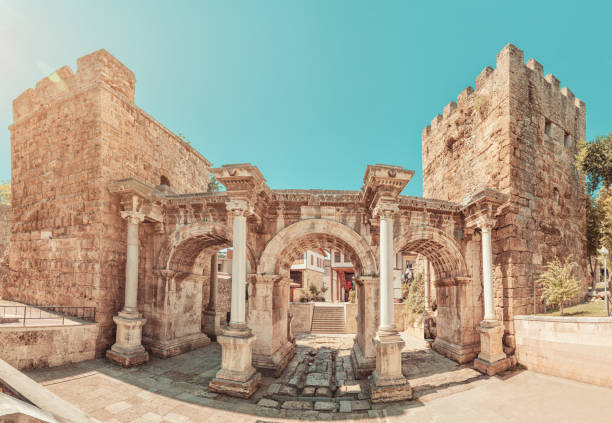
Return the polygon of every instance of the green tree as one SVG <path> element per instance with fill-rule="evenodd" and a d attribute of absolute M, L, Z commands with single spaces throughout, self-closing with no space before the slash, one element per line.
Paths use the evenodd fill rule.
<path fill-rule="evenodd" d="M 563 315 L 564 306 L 566 302 L 570 300 L 578 294 L 580 287 L 579 281 L 573 277 L 572 271 L 574 265 L 570 262 L 570 258 L 566 258 L 565 262 L 561 262 L 557 257 L 546 265 L 546 270 L 540 276 L 538 282 L 543 290 L 543 297 L 546 301 L 554 306 L 558 306 L 560 310 L 560 314 Z"/>
<path fill-rule="evenodd" d="M 612 183 L 612 132 L 608 136 L 602 137 L 601 136 L 590 142 L 581 142 L 579 146 L 579 152 L 577 156 L 577 161 L 579 169 L 583 171 L 586 177 L 586 185 L 588 192 L 593 193 L 602 187 L 607 189 Z"/>
<path fill-rule="evenodd" d="M 215 178 L 213 174 L 211 172 L 208 187 L 208 192 L 217 192 L 221 190 L 222 186 L 219 181 Z"/>
<path fill-rule="evenodd" d="M 424 313 L 425 309 L 425 302 L 424 279 L 422 273 L 417 273 L 409 287 L 406 302 L 406 307 L 408 312 L 415 314 L 420 314 Z"/>
<path fill-rule="evenodd" d="M 5 182 L 0 183 L 0 204 L 11 204 L 12 195 L 11 194 L 11 185 L 9 182 L 5 181 Z"/>

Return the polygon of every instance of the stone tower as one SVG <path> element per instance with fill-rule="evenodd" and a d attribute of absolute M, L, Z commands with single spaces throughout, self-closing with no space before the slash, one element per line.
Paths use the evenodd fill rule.
<path fill-rule="evenodd" d="M 3 297 L 41 305 L 96 306 L 96 318 L 101 327 L 97 348 L 99 354 L 114 341 L 112 317 L 122 305 L 126 244 L 126 222 L 120 217 L 118 200 L 109 193 L 108 182 L 123 178 L 134 177 L 152 186 L 167 185 L 176 193 L 207 191 L 210 163 L 190 146 L 134 104 L 135 78 L 131 71 L 104 49 L 78 59 L 76 73 L 64 66 L 23 93 L 13 103 L 13 123 L 10 128 L 11 134 L 13 209 L 10 260 L 11 277 L 9 282 L 1 287 Z M 153 245 L 142 245 L 140 273 L 146 272 L 143 262 L 152 260 Z M 151 225 L 140 225 L 141 239 L 146 239 L 145 233 Z"/>
<path fill-rule="evenodd" d="M 469 87 L 459 94 L 456 102 L 450 102 L 422 133 L 424 196 L 456 202 L 462 204 L 481 187 L 490 187 L 509 195 L 509 200 L 498 219 L 493 235 L 495 304 L 497 318 L 504 321 L 506 328 L 505 344 L 514 348 L 513 315 L 533 313 L 534 307 L 534 288 L 536 292 L 535 306 L 539 311 L 544 308 L 534 282 L 547 262 L 555 257 L 565 258 L 571 254 L 578 265 L 576 271 L 585 292 L 587 281 L 582 269 L 586 269 L 586 228 L 584 183 L 574 164 L 578 141 L 585 138 L 585 105 L 567 88 L 560 88 L 560 81 L 551 74 L 544 76 L 542 65 L 533 59 L 525 64 L 522 50 L 508 43 L 497 56 L 496 70 L 487 66 L 476 79 L 476 91 Z"/>

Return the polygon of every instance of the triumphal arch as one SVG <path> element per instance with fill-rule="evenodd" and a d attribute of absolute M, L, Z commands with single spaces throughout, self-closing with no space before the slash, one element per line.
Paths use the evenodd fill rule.
<path fill-rule="evenodd" d="M 210 384 L 212 390 L 248 398 L 258 388 L 262 374 L 279 375 L 296 352 L 288 306 L 291 263 L 308 248 L 320 247 L 343 251 L 356 268 L 358 314 L 352 361 L 358 377 L 369 377 L 373 402 L 411 398 L 411 389 L 401 370 L 402 340 L 393 324 L 392 262 L 396 252 L 411 251 L 425 256 L 431 265 L 438 306 L 435 350 L 461 363 L 472 362 L 480 370 L 492 375 L 508 367 L 514 350 L 513 316 L 542 307 L 534 279 L 548 259 L 570 253 L 582 264 L 585 259 L 584 185 L 573 164 L 577 140 L 584 138 L 585 105 L 532 59 L 525 65 L 522 51 L 509 44 L 498 54 L 496 70 L 487 66 L 477 78 L 475 90 L 468 86 L 422 133 L 425 199 L 400 195 L 414 173 L 399 166 L 367 165 L 360 191 L 300 190 L 271 190 L 256 165 L 236 164 L 215 167 L 189 145 L 134 105 L 134 73 L 103 49 L 79 59 L 77 73 L 65 66 L 14 100 L 11 130 L 13 204 L 9 283 L 3 287 L 2 297 L 31 303 L 94 306 L 101 331 L 96 342 L 98 354 L 124 366 L 140 365 L 152 354 L 163 358 L 204 346 L 214 339 L 222 345 L 222 368 Z M 232 247 L 232 278 L 229 292 L 217 282 L 217 251 Z M 218 193 L 207 190 L 210 173 L 226 188 Z"/>

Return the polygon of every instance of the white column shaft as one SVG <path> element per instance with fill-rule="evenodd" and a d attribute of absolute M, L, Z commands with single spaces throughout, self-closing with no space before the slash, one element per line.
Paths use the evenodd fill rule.
<path fill-rule="evenodd" d="M 138 223 L 132 219 L 127 219 L 127 242 L 126 267 L 125 292 L 124 311 L 130 313 L 137 313 L 138 273 L 139 256 L 138 241 Z"/>
<path fill-rule="evenodd" d="M 232 284 L 231 307 L 231 320 L 230 325 L 239 326 L 244 326 L 246 322 L 245 315 L 245 298 L 246 294 L 245 290 L 246 282 L 246 217 L 242 215 L 235 215 L 233 223 L 233 247 L 232 270 Z"/>
<path fill-rule="evenodd" d="M 393 219 L 389 216 L 381 216 L 380 221 L 380 328 L 385 329 L 394 330 L 393 290 L 393 257 Z"/>
<path fill-rule="evenodd" d="M 481 227 L 482 235 L 482 261 L 483 265 L 484 309 L 484 320 L 495 320 L 496 318 L 494 310 L 494 295 L 492 273 L 492 256 L 491 233 L 491 227 Z"/>
<path fill-rule="evenodd" d="M 425 259 L 424 264 L 424 273 L 425 273 L 423 277 L 424 289 L 424 307 L 426 312 L 430 311 L 430 282 L 429 265 L 429 261 Z"/>

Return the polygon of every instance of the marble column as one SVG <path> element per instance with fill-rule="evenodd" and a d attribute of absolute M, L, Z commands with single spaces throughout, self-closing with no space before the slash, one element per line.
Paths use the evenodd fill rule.
<path fill-rule="evenodd" d="M 209 284 L 210 288 L 209 301 L 204 314 L 204 331 L 212 340 L 216 340 L 217 336 L 221 334 L 221 327 L 226 318 L 225 312 L 218 310 L 218 291 L 219 287 L 218 282 L 218 253 L 214 252 L 211 256 L 211 261 L 210 280 Z"/>
<path fill-rule="evenodd" d="M 246 323 L 245 305 L 246 289 L 246 253 L 247 249 L 246 238 L 246 218 L 249 207 L 245 200 L 233 200 L 226 203 L 226 208 L 233 218 L 233 239 L 231 316 L 230 325 L 222 330 L 222 335 L 217 336 L 217 340 L 222 349 L 222 359 L 221 368 L 209 385 L 210 390 L 216 392 L 243 398 L 250 398 L 261 384 L 261 376 L 252 365 L 252 345 L 256 338 L 250 331 Z"/>
<path fill-rule="evenodd" d="M 405 343 L 397 331 L 394 322 L 393 285 L 393 216 L 398 212 L 398 206 L 394 202 L 381 200 L 375 209 L 375 213 L 380 219 L 380 259 L 379 263 L 380 283 L 380 325 L 374 341 L 376 346 L 376 369 L 370 377 L 370 383 L 371 401 L 375 403 L 412 399 L 412 389 L 402 372 L 401 351 Z"/>
<path fill-rule="evenodd" d="M 116 343 L 106 353 L 107 360 L 128 368 L 148 361 L 148 354 L 142 345 L 142 327 L 146 321 L 138 311 L 137 303 L 139 254 L 138 237 L 139 225 L 144 219 L 144 214 L 134 211 L 122 211 L 121 215 L 127 222 L 127 241 L 124 306 L 121 312 L 113 318 L 117 326 L 116 337 Z"/>
<path fill-rule="evenodd" d="M 426 317 L 430 312 L 430 302 L 431 304 L 430 297 L 431 297 L 430 290 L 430 280 L 429 261 L 425 258 L 424 265 L 424 273 L 423 277 L 424 281 L 424 308 Z"/>
<path fill-rule="evenodd" d="M 480 352 L 474 363 L 474 368 L 491 376 L 502 371 L 507 369 L 510 365 L 510 361 L 506 356 L 503 350 L 503 341 L 504 327 L 502 323 L 496 318 L 494 304 L 494 298 L 492 246 L 492 231 L 495 225 L 495 218 L 483 217 L 476 222 L 481 231 L 482 254 L 484 318 L 477 330 L 480 334 L 481 348 Z"/>

